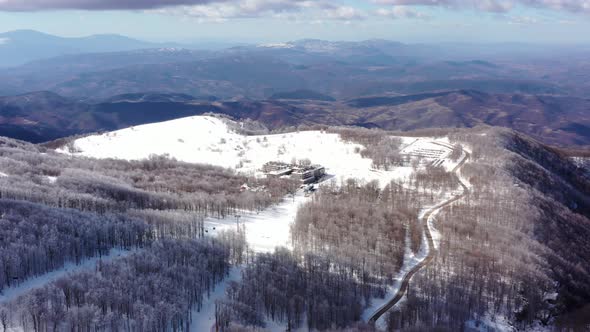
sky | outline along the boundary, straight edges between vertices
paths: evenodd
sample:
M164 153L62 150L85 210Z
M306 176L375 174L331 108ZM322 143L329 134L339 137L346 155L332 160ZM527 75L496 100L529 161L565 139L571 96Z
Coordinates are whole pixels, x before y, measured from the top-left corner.
M114 33L150 41L197 42L201 41L273 43L308 38L344 40L388 39L411 43L464 42L471 43L508 42L551 43L590 43L590 0L0 0L0 32L21 29L31 29L66 37L75 37L95 34Z

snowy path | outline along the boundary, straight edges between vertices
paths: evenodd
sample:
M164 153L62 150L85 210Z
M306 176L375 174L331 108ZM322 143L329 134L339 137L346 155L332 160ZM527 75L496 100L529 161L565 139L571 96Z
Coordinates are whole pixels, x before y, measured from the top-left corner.
M224 298L225 296L225 292L231 281L240 281L241 275L242 267L232 267L227 277L221 282L216 285L214 290L207 299L203 301L203 305L200 312L193 310L192 315L192 322L190 327L190 331L199 332L215 331L215 302Z
M400 288L404 276L415 266L419 263L424 260L428 253L428 249L426 246L422 246L420 250L417 254L413 253L410 247L410 243L409 232L406 236L406 246L404 256L403 265L399 272L399 273L392 285L388 285L385 297L382 299L377 298L372 300L371 305L365 309L361 317L362 321L368 321L374 313L389 302L389 299L393 298ZM427 241L425 234L422 240ZM382 327L378 325L377 327Z
M249 248L255 252L272 252L278 246L290 248L292 247L290 239L290 228L295 219L299 207L306 202L310 201L312 197L305 197L302 191L298 191L294 198L290 196L284 198L282 202L263 211L259 212L247 212L240 215L239 220L240 225L244 225L246 229L246 238ZM205 226L209 234L214 236L219 232L225 230L236 230L237 216L231 216L226 218L220 219L212 217L205 219Z
M434 258L437 248L433 234L438 235L433 225L435 215L443 209L466 196L469 192L468 184L464 182L465 180L461 176L459 171L469 158L471 154L464 152L462 160L452 171L459 177L459 182L463 190L463 192L425 211L420 220L424 226L424 232L428 242L428 252L425 257L406 272L398 289L393 298L381 306L368 320L369 323L376 325L382 325L382 322L379 321L385 313L395 306L403 297L407 290L411 279L416 273L430 262Z
M14 287L4 289L0 294L0 304L9 302L34 289L43 287L45 285L69 274L81 272L81 271L94 269L99 261L108 261L127 256L135 251L128 251L117 249L112 249L108 255L100 257L95 257L84 260L78 266L74 263L67 263L60 269L35 277L28 279L24 282Z

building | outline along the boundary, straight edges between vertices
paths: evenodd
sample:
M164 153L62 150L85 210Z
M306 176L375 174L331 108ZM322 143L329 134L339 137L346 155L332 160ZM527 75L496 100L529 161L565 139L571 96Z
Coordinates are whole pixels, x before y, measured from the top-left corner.
M312 165L310 166L296 167L293 171L292 176L296 179L300 180L303 184L307 184L316 182L320 180L326 173L325 168L319 165Z
M267 176L272 177L280 177L290 175L292 174L294 170L294 166L291 164L280 162L275 162L269 162L263 165L262 170Z
M304 184L310 184L318 181L326 174L324 166L316 165L304 166L280 162L269 162L263 165L262 170L268 177L276 177L291 176L292 178L300 181Z

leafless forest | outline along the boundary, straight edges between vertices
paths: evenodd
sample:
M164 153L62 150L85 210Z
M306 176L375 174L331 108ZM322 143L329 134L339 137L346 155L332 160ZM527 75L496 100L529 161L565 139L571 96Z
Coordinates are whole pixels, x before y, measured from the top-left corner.
M405 180L382 185L353 179L323 185L298 211L290 232L293 249L277 248L274 253L256 254L249 252L242 227L214 238L207 236L203 221L208 216L225 217L243 210L261 211L295 192L298 183L284 179L257 179L212 166L187 164L161 156L141 161L101 160L67 157L34 145L6 139L0 140L0 169L11 175L0 177L0 292L33 278L89 258L107 256L114 249L130 251L130 255L99 263L95 269L67 275L0 305L0 325L5 332L16 325L32 331L186 331L191 327L192 316L233 265L241 268L241 280L229 283L224 297L215 302L215 326L221 331L257 331L277 325L286 330L343 331L372 331L376 328L363 320L363 313L374 301L387 298L387 288L401 275L408 254L419 255L427 245L420 213L461 188L458 177L441 166L423 165L400 153L402 142L383 130L324 128L366 148L354 151L372 159L376 170L388 170L398 166L413 166L416 170ZM414 136L448 136L454 148L449 158L457 162L467 148L471 156L460 172L470 184L468 195L439 212L433 225L440 234L433 259L411 279L407 295L384 317L387 331L463 330L495 322L518 329L553 326L584 329L570 316L590 301L590 248L587 240L590 236L590 180L564 154L511 131L484 127L469 130L421 131ZM243 184L265 190L253 191L241 189Z
M206 216L225 216L241 209L257 211L281 200L295 184L287 180L272 180L248 178L224 169L209 166L188 164L161 157L138 162L70 158L33 145L7 139L0 141L0 168L11 175L0 177L0 296L5 288L18 286L31 278L59 269L67 263L77 264L88 258L105 256L113 249L134 250L130 257L103 262L94 270L66 276L7 303L0 303L0 325L5 332L14 325L32 331L118 331L147 331L186 330L190 324L191 310L199 310L200 304L218 282L224 278L231 264L240 264L247 248L242 232L224 232L215 240L205 236L203 220ZM239 188L244 184L266 188L265 192L244 191Z

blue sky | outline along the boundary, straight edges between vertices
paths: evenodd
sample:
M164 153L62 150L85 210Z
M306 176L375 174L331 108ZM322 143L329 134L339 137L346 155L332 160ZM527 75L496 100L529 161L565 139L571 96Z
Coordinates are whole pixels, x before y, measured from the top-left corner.
M168 41L191 42L218 40L230 42L275 42L306 38L315 38L335 40L358 40L380 38L411 42L520 42L543 43L590 43L590 0L328 0L0 0L0 31L20 29L32 29L62 36L80 36L104 33L115 33L152 41Z

